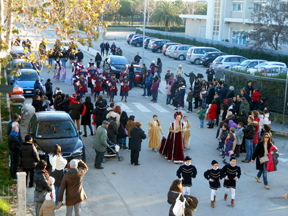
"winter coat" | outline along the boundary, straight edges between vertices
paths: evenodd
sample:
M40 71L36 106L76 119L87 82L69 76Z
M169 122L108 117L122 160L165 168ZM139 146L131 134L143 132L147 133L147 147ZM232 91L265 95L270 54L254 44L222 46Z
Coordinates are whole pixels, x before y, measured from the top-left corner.
M257 121L257 124L255 132L255 136L253 142L254 145L258 143L258 139L259 135L258 137L259 125L260 119L257 117L255 117L254 120L255 124Z
M219 95L222 100L225 99L227 99L227 97L229 90L228 88L224 87L225 88L221 88L220 93L220 95Z
M182 76L184 74L183 69L182 67L180 70L179 66L176 71L176 73L177 77L180 72L181 74Z
M16 121L17 120L13 119L8 123L7 128L7 135L9 136L12 131L12 123ZM21 129L22 128L18 127L19 131L18 134L18 138L21 144L23 142L21 134Z
M91 103L87 103L85 102L82 106L81 113L81 125L91 125L91 116L93 112L93 104ZM85 113L83 117L82 114L84 108L84 104L85 104L86 108L86 112Z
M198 117L199 117L199 120L204 120L205 119L205 115L206 111L204 108L203 110L201 110Z
M43 107L43 102L40 100L35 100L32 102L32 106L35 108L35 112L44 111L45 109L45 107Z
M188 102L192 102L193 100L193 92L191 91L192 92L188 92L186 101Z
M229 155L229 151L233 150L233 146L234 138L229 138L226 143L225 151L225 155Z
M104 125L100 125L97 129L96 131L95 138L93 142L93 149L94 149L98 152L105 152L107 147L109 146L107 142L108 137L107 134L107 130Z
M51 192L52 190L51 186L49 185L47 177L44 170L35 169L34 174L34 180L35 186L36 184L35 191L41 192L42 191L44 191Z
M137 122L131 121L133 120L128 120L127 125L126 123L126 128L128 136L128 138L131 138L130 133L130 131L133 129L131 128L135 128L134 127L136 123Z
M192 95L195 97L199 97L200 96L201 84L199 81L198 82L194 82L194 86L193 91L194 94Z
M152 74L154 74L156 71L156 67L154 63L151 63L150 68Z
M256 90L255 89L252 95L252 101L255 102L259 102L262 95Z
M244 134L244 137L245 139L254 140L256 129L257 123L253 122L250 125L249 123L246 127L245 126L243 130Z
M228 124L229 128L234 127L236 130L238 126L233 120L229 120Z
M263 164L260 163L260 158L264 156L265 153L264 144L262 141L258 143L254 151L252 156L252 160L255 160L256 158L256 169L259 170L263 170ZM272 145L273 144L269 143L268 142L267 147L268 155L270 152L271 154L270 149Z
M95 58L95 62L101 62L102 60L102 59L101 55L96 55Z
M245 125L244 126L248 124L247 120L248 116L246 115L242 115L238 117L237 124L240 122L241 122Z
M214 98L215 102L216 100L217 109L216 114L219 115L220 115L221 107L221 105L222 101L220 97Z
M97 100L95 104L95 108L106 108L107 106L107 100L102 98L102 99Z
M146 87L149 86L153 85L152 84L152 80L153 74L151 74L147 77L146 78L145 83Z
M110 48L110 47L109 43L106 43L105 46L105 50L107 50L107 52Z
M253 86L249 87L247 84L244 88L244 90L245 90L247 95L248 95L250 99L250 101L254 90Z
M108 113L109 113L113 111L113 108L109 107L108 108L104 110L103 115L102 121L107 120L109 119L107 117Z
M25 169L30 169L35 168L36 165L39 160L40 162L40 159L36 149L33 143L24 142L20 148L19 157L20 155L21 160L20 165L21 163L21 167L22 167Z
M267 113L262 114L264 115L263 122L263 126L265 124L270 125L271 123L270 119L269 121L270 115L271 114Z
M144 131L140 128L136 127L133 127L131 130L130 134L131 136L130 145L130 149L133 151L141 151L141 144L143 139L146 139L146 135Z
M157 73L162 73L162 63L161 61L158 65L157 63Z
M222 68L219 72L219 70L216 70L215 74L215 78L218 82L222 79L224 78L224 74Z
M94 122L97 126L101 125L103 121L102 122L103 117L104 109L95 108L93 111L93 115L95 115Z
M173 83L171 87L171 96L174 97L177 89L179 88L179 82L177 81Z
M242 101L239 109L240 111L244 109L246 112L247 114L250 110L250 106L248 101L247 100L243 100L245 101Z
M118 138L123 138L127 137L127 133L126 130L125 130L128 119L128 116L126 112L124 111L122 111L120 118L120 125L118 129L119 135L118 133Z
M209 104L211 104L214 98L215 92L215 88L213 87L209 87L207 91L206 103Z
M155 81L154 81L151 88L152 91L157 92L158 90L159 84L159 80Z
M195 76L194 72L190 72L189 74L184 73L185 76L189 77L189 82L192 83L194 82L196 75Z
M21 143L18 137L18 134L17 136L15 135L10 134L8 137L8 147L10 151L15 152L19 152L21 145Z
M72 119L76 119L76 120L80 119L80 117L82 113L81 110L82 112L82 106L84 106L80 103L81 104L72 104L68 106L70 107L68 107L71 111L70 115Z
M167 84L165 88L166 88L166 95L171 95L171 89L172 85L171 84Z
M216 119L217 111L217 104L212 104L208 111L207 117L210 119Z
M41 83L39 82L41 81L35 81L34 86L34 90L38 89L41 91L39 92L43 92L43 88Z
M110 121L110 123L107 130L108 139L113 143L116 144L117 142L118 129L117 125L115 121Z
M234 91L229 91L226 98L233 98L235 95Z
M241 145L243 141L244 135L243 128L244 130L243 126L242 128L237 128L235 132L236 137L237 141L237 145Z
M272 145L270 149L268 151L270 152L268 153L269 161L267 162L267 166L266 168L268 172L277 171L278 158L279 156L278 150L276 146ZM273 156L271 153L273 150Z
M169 191L167 195L167 202L171 205L169 211L169 216L175 216L173 212L173 209L176 202L176 200L178 197L180 193L179 192ZM184 199L184 195L181 194L180 199L183 203ZM189 205L186 201L185 203L185 209L190 207L189 206Z
M42 205L40 209L40 211L39 216L55 216L55 210L60 209L62 205L63 204L59 202L58 205L55 205L55 202L52 200L45 200Z
M212 82L213 78L213 77L215 74L215 73L214 69L209 70L211 69L207 69L206 73L207 75L207 80L208 82Z
M83 201L87 198L84 190L82 184L83 178L84 176L88 170L88 166L83 162L79 162L80 169L71 169L66 173L65 173L63 178L62 181L60 189L59 197L58 201L62 203L63 199L64 190L66 190L66 206L70 206L75 205Z
M113 111L109 112L106 116L107 120L108 119L111 117L116 118L117 130L120 126L120 115L117 113Z
M45 83L46 93L47 98L48 96L52 96L53 94L53 90L52 83L51 82L47 82Z

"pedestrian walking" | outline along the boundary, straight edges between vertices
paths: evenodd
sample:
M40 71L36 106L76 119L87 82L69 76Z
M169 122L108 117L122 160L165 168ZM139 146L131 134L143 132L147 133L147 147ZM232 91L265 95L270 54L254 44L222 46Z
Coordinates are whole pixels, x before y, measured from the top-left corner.
M171 93L172 81L168 81L170 82L167 82L165 89L166 87L166 105L170 104L171 100Z
M112 55L115 55L116 53L116 47L115 42L113 42L110 48L111 50Z
M105 47L106 52L106 56L108 56L110 47L109 42L106 42Z
M80 62L84 59L84 55L82 51L79 49L78 48L78 52L76 54L77 61Z
M104 56L105 44L103 40L102 43L100 45L101 52L101 56Z
M68 56L67 53L66 48L64 48L62 52L61 61L62 64L64 68L66 68L66 64Z
M55 203L57 206L59 197L61 183L64 175L64 170L67 164L67 160L62 156L61 151L61 146L57 144L54 146L53 147L51 152L49 155L49 160L51 167L51 175L55 180L54 187L55 185L55 194L57 196L52 198L55 199Z
M182 179L183 193L183 195L190 195L190 191L192 184L192 179L196 178L197 172L197 170L195 166L191 164L192 157L186 156L185 159L185 163L179 167L177 171L177 175L179 179Z
M213 78L213 77L215 74L215 72L212 65L210 65L209 70L208 68L206 72L207 76L207 80L208 82L212 82Z
M132 115L131 116L130 115L126 125L127 135L128 133L128 140L129 138L128 143L128 150L131 150L130 146L131 142L131 136L130 131L133 130L131 129L135 127L135 117L136 116Z
M87 197L83 188L82 184L84 175L86 174L88 170L88 166L81 160L76 159L72 159L69 164L69 168L68 172L64 174L61 185L59 197L59 202L62 202L63 200L64 191L66 191L66 216L72 216L73 211L73 207L75 212L75 216L80 216L81 212L81 202L82 202L87 199Z
M253 153L253 141L255 136L257 124L259 123L255 122L253 116L249 116L248 119L248 125L243 129L245 141L245 147L246 151L247 151L245 160L242 160L242 162L247 163L249 163L251 160Z
M75 103L71 103L73 104L69 105L69 110L71 110L71 111L70 115L75 125L75 121L76 123L76 124L78 132L82 131L80 129L80 117L82 113L81 110L82 112L82 105L80 101L80 96L77 96L76 99L78 103L77 104Z
M104 154L106 150L109 145L107 142L108 138L107 134L107 130L110 123L108 121L104 120L102 124L97 128L94 141L93 142L93 147L96 153L95 161L94 163L94 167L97 169L104 169L101 165L102 161L104 157Z
M101 55L99 53L98 51L95 57L95 61L98 69L100 69L100 67L102 59ZM101 51L102 53L102 50ZM103 52L104 54L104 51Z
M212 167L213 168L204 172L204 176L209 182L210 187L211 191L211 207L214 208L215 208L216 196L217 196L218 188L222 187L221 186L220 183L222 179L222 175L221 177L222 172L221 169L218 168L218 162L215 160L214 159L211 163Z
M18 137L19 137L18 131L19 133L18 123L16 122L12 124L12 129L8 137L8 144L10 159L10 177L14 179L17 179L16 173L18 172L19 162L19 151L21 147L21 143Z
M139 153L141 150L142 139L146 139L146 135L144 131L141 129L142 123L140 122L136 122L134 127L131 129L130 134L131 138L129 147L131 150L131 156L130 154L131 160L131 165L139 166Z
M93 104L91 102L91 96L90 98L89 96L85 98L85 101L82 106L81 121L81 125L83 125L84 129L84 133L83 137L87 137L87 127L85 126L88 126L90 130L92 136L94 135L93 132L91 125L91 116L93 112Z
M160 131L163 137L164 135L164 134L161 127L161 123L158 119L158 117L157 115L153 115L153 121L150 121L148 124L149 128L148 130L149 142L148 146L150 149L151 147L153 151L157 152L157 149L160 148Z
M236 181L240 178L241 174L241 169L240 167L236 165L237 160L236 158L232 156L230 159L230 163L226 165L222 168L222 176L224 179L224 187L226 188L224 197L224 201L226 201L230 190L231 188L231 207L234 207L234 203L236 192Z
M162 62L160 58L157 58L156 69L158 77L159 75L160 80L161 80L162 66Z
M25 140L22 144L20 148L19 154L20 160L21 162L20 167L22 167L24 172L26 172L26 186L28 183L28 176L29 178L29 186L27 187L32 188L34 185L34 169L36 165L40 159L37 151L33 143L33 139L31 135L27 135L25 136Z

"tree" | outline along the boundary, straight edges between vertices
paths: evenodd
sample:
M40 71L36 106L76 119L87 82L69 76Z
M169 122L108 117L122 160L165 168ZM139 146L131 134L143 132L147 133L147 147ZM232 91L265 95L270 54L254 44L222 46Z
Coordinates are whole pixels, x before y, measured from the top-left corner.
M120 0L120 4L121 6L118 12L120 16L119 20L119 24L120 24L121 16L123 17L127 17L132 15L131 6L131 1L129 0Z
M288 32L288 3L280 0L268 0L264 8L260 6L253 12L251 16L251 20L253 23L255 30L250 33L249 34L250 39L248 43L250 45L252 45L257 48L262 48L267 46L275 50L278 50L281 43L287 42Z
M178 9L175 5L175 4L171 2L163 1L164 2L160 2L159 6L156 9L152 16L152 22L156 24L164 24L166 33L169 30L172 24L175 24L179 26L181 24L182 20L179 16Z
M190 14L203 15L207 15L207 3L195 2L186 2L186 7L184 12L182 13L186 14Z

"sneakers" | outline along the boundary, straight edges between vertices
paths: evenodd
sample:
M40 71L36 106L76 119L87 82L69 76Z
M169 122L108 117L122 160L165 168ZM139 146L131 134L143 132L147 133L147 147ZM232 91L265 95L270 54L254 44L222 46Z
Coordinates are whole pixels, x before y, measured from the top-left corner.
M269 190L270 189L269 185L265 185L265 189Z
M255 178L258 183L261 183L261 181L259 177L257 175Z

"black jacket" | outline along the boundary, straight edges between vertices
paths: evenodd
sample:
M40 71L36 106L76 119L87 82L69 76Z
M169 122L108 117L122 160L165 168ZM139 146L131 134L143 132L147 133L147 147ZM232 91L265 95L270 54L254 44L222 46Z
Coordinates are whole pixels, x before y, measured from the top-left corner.
M174 97L175 95L176 90L179 88L179 82L175 82L171 87L171 96Z
M135 127L131 129L130 133L131 137L130 144L130 149L133 151L141 151L141 144L143 139L146 139L146 137L145 133L141 128Z
M101 55L96 55L95 58L95 62L101 62L102 60L102 59Z
M102 42L100 45L101 51L103 49L104 51L105 47L105 43Z
M53 91L52 84L51 82L46 82L45 85L47 98L48 96L52 96L53 95Z
M128 116L126 112L124 111L122 111L120 118L120 127L118 129L119 135L118 133L118 138L123 138L127 137L127 132L125 130L128 119Z
M35 168L36 164L40 159L36 149L33 144L34 143L24 143L26 142L22 143L22 146L21 146L19 155L21 159L21 165L24 169L28 169Z
M117 143L117 139L118 131L117 125L115 121L111 121L108 127L107 132L108 138L111 142L115 144Z
M229 90L228 88L224 87L225 88L221 88L220 93L220 95L219 96L221 97L222 101L223 99L227 99L227 97Z
M198 80L197 84L195 81L193 90L194 96L195 97L200 97L201 84Z
M215 102L216 100L217 109L216 114L219 115L221 110L221 105L222 101L220 97L214 98Z
M213 77L215 74L215 73L214 69L209 70L211 69L207 69L206 73L207 75L207 80L208 82L212 82L213 78Z
M86 108L86 111L84 116L80 115L82 116L81 121L81 125L91 125L91 116L93 112L93 104L91 103L87 103L85 102L82 106L81 113L82 114L84 108L84 104L85 104Z
M15 152L19 152L21 146L21 142L20 142L18 137L14 135L11 135L11 133L8 137L8 147L10 151Z
M106 43L105 45L105 49L108 50L110 49L110 47L109 43Z
M76 55L78 58L78 60L82 60L84 57L83 53L81 51L76 54Z
M43 107L43 102L40 100L35 100L32 102L32 106L35 108L35 112L44 111L45 109L45 107Z
M134 58L135 63L137 63L138 64L142 58L140 56L136 55Z
M214 98L215 92L215 88L213 87L209 87L207 93L206 102L207 104L211 104Z
M93 110L93 114L95 115L94 121L97 126L97 127L101 125L102 125L103 114L105 109L102 109L96 108Z
M43 170L35 169L34 178L34 182L36 186L35 189L35 191L41 192L39 191L45 191L49 192L52 191L52 190L49 184L46 176L44 171Z
M196 75L195 76L194 72L190 72L189 74L184 73L185 76L189 77L189 82L192 83L194 82Z
M264 147L264 143L263 142L259 142L256 147L254 152L252 156L252 160L255 160L256 158L256 169L259 170L263 170L263 164L261 164L259 158L263 157L265 153ZM269 142L267 145L267 150L269 153L269 149L270 149L272 145Z
M82 112L82 106L84 106L80 103L81 104L73 104L69 105L69 108L71 111L70 115L72 119L80 119L80 117L82 113L81 110Z
M255 135L256 131L256 129L257 123L256 126L254 122L251 122L253 123L247 125L243 130L244 134L244 138L247 139L254 140Z

